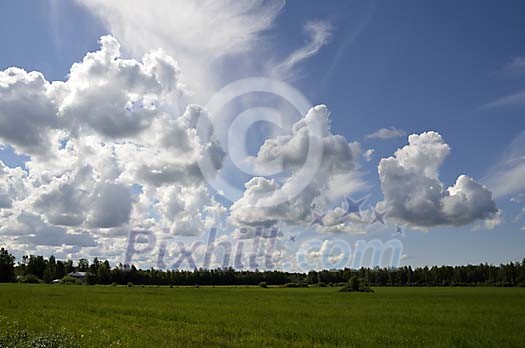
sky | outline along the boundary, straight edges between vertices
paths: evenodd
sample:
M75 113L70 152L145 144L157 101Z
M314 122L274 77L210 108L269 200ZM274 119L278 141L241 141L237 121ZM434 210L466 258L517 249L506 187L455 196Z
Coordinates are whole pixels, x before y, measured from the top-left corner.
M54 255L58 258L106 258L115 264L122 261L129 246L129 231L150 231L158 237L145 252L137 252L133 262L145 267L157 264L161 241L201 240L213 226L219 230L219 241L234 243L258 227L280 229L273 256L279 269L298 269L297 254L305 250L313 268L329 268L353 252L359 240L398 241L402 246L399 264L412 266L519 261L525 257L525 50L523 43L525 6L520 0L499 4L489 1L368 1L299 2L159 1L155 3L91 0L34 2L22 0L0 2L0 27L3 34L0 69L0 243L19 257L26 254ZM179 251L174 243L168 245L168 257L176 257ZM324 251L334 263L315 263ZM351 250L337 250L337 243L347 243ZM352 212L352 204L364 198L362 206ZM378 213L386 216L383 224L374 219ZM195 258L203 258L203 250L196 248ZM320 246L305 249L314 240ZM404 234L395 233L398 225Z

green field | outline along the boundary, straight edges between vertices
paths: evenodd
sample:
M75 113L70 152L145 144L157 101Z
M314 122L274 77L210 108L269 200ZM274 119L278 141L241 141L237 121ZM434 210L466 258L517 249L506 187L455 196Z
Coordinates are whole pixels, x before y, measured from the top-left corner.
M85 347L331 347L523 347L525 340L525 288L375 288L376 293L339 293L337 288L316 288L300 289L241 287L203 287L197 288L85 286L2 284L0 288L0 338L23 330L31 336L61 335Z

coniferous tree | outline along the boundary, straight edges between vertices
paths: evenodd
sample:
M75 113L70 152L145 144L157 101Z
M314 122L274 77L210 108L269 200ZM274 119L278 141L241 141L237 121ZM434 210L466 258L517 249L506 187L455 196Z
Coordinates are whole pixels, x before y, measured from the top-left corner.
M10 282L15 280L15 257L10 254L7 249L1 248L0 251L0 282Z

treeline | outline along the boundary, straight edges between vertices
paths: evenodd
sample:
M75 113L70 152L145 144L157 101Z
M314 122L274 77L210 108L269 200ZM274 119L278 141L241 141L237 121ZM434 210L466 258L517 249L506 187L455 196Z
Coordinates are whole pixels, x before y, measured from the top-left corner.
M57 260L52 256L46 259L42 256L25 256L16 264L15 258L3 247L0 251L0 282L10 282L21 281L50 283L54 280L67 278L69 273L84 272L83 282L90 284L119 284L123 285L131 283L140 285L256 285L263 283L274 285L296 284L301 286L306 285L328 285L345 283L355 275L365 284L374 286L525 286L525 258L522 262L510 263L498 266L485 264L461 266L441 266L414 268L408 266L395 269L379 268L354 270L350 269L317 271L311 271L307 274L276 271L237 271L231 268L210 270L204 269L196 269L192 271L176 270L163 271L154 269L142 270L135 267L120 264L112 268L108 261L101 261L96 258L91 262L81 258L75 266L72 260L63 261Z
M513 263L503 264L498 266L486 264L461 266L439 266L416 268L410 266L406 266L395 269L382 268L351 270L347 269L334 271L309 272L306 278L309 284L320 283L331 283L346 282L350 279L352 275L356 275L366 284L372 286L506 286L510 287L515 286L525 286L525 258L522 263L517 262Z

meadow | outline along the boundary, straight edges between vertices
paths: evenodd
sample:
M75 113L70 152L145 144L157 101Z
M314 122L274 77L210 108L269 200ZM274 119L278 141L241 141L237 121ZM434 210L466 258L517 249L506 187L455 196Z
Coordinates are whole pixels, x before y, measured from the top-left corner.
M502 288L486 287L454 288L376 287L374 293L340 293L337 288L302 288L298 289L246 287L151 287L50 285L38 284L0 284L0 347L21 346L30 339L46 341L42 346L117 347L496 347L523 347L525 340L525 288Z

